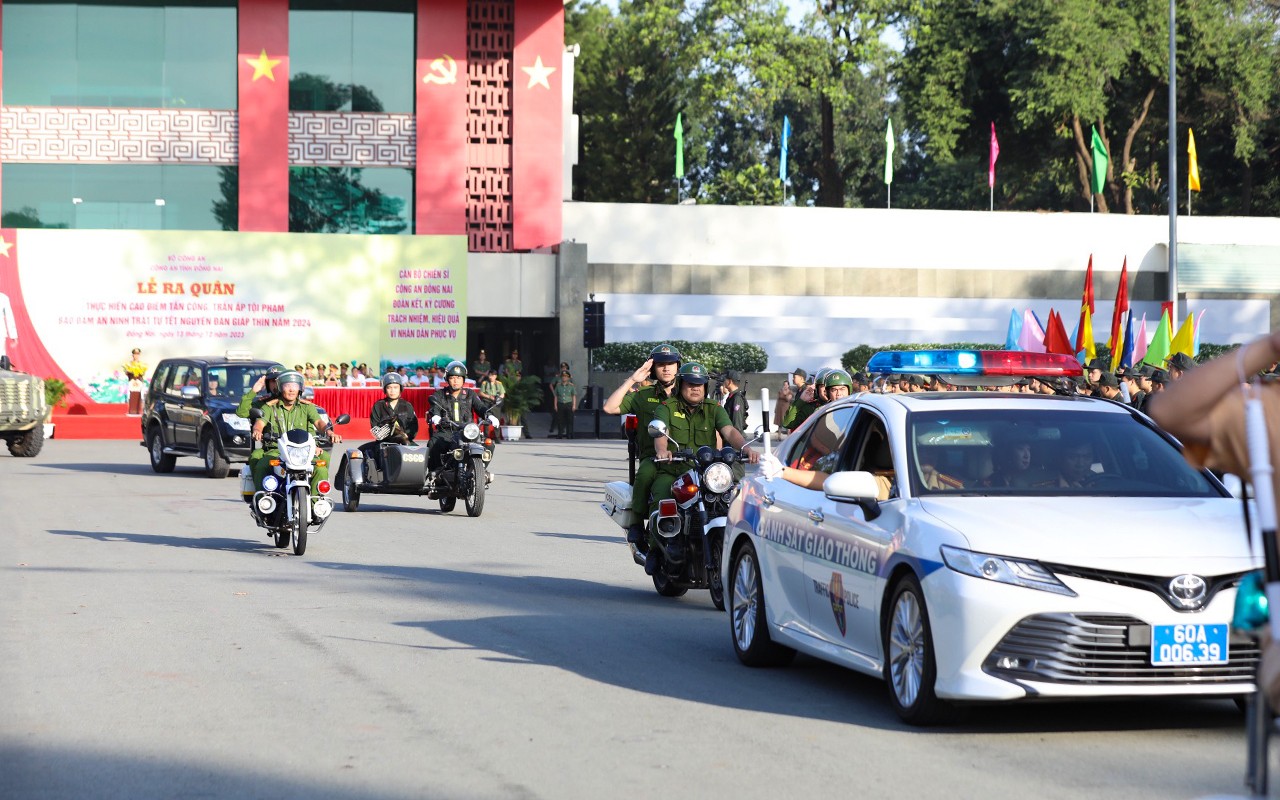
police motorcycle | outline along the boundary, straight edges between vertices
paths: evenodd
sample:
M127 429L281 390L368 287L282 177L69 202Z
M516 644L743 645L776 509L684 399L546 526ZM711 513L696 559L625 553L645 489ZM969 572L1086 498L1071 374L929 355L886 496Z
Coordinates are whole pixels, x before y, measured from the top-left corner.
M455 508L458 499L462 499L469 517L479 517L483 511L485 491L493 479L487 468L492 460L496 438L496 425L491 421L456 423L446 419L433 420L433 424L451 432L452 443L444 455L445 463L435 471L428 471L428 445L378 443L381 465L371 463L360 449L347 450L337 475L345 512L356 512L363 494L425 495L430 499L437 499L442 512L449 513Z
M654 419L648 426L648 434L654 438L666 438L677 448L672 454L673 460L685 462L689 468L672 483L672 499L663 499L646 523L646 531L654 533L663 557L653 575L654 588L663 597L680 597L690 589L709 589L713 603L718 610L724 611L724 591L720 567L728 509L739 490L741 477L735 466L750 461L747 452L727 446L719 450L706 446L693 450L683 447L668 435L666 423ZM631 483L616 481L605 485L606 502L600 506L624 531L637 520L637 513L632 510ZM635 564L644 566L650 545L643 538L640 544L628 542ZM757 427L756 438L744 444L744 448L760 439L763 430Z
M319 481L316 495L311 495L311 481L314 471L314 460L318 447L327 446L327 437L318 438L311 430L293 429L280 436L267 429L262 432L262 447L274 442L278 445L279 459L272 459L272 471L262 479L262 487L249 496L249 507L258 526L266 529L273 538L275 546L282 549L292 544L294 554L301 556L306 552L308 534L320 530L333 512L333 503L326 496L331 487L329 480ZM254 487L250 467L246 465L242 470L242 492L247 495ZM343 425L351 420L349 414L342 414L333 422ZM263 416L261 409L251 409L250 419L255 421Z

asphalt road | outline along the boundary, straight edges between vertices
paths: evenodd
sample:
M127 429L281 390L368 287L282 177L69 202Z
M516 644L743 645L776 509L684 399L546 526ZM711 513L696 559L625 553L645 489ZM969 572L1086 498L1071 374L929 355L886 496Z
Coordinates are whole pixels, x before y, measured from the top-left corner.
M622 442L536 440L501 445L483 517L441 513L425 499L365 496L358 514L337 513L301 558L275 549L251 522L234 480L207 480L196 459L182 459L172 475L154 475L135 442L50 441L35 460L0 457L0 798L529 798L802 797L840 793L861 797L1038 798L1187 798L1240 791L1244 767L1243 718L1229 701L1173 701L982 708L954 727L915 731L896 721L881 683L805 657L780 670L747 670L734 658L726 619L701 592L676 600L660 599L599 507L601 482L626 477Z

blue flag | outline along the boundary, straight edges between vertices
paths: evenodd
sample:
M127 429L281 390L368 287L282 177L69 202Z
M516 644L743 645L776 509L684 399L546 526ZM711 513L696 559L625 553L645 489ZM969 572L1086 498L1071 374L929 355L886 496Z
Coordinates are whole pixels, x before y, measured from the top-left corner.
M1134 342L1133 316L1131 313L1128 318L1124 344L1122 350L1119 365L1128 368L1133 366Z
M781 153L779 169L779 178L785 184L787 180L788 172L787 164L788 158L788 144L791 127L789 120L789 116L784 116L784 122L782 130L781 143Z
M1016 351L1020 349L1019 344L1022 328L1022 315L1014 308L1011 313L1008 329L1006 337L1005 350Z

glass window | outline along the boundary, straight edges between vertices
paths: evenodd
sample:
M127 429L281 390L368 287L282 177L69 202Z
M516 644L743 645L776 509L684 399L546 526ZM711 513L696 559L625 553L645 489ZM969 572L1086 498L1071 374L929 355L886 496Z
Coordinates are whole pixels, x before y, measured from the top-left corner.
M236 108L236 0L135 0L121 4L55 3L44 0L8 0L3 7L4 99L9 105L141 107Z
M293 0L289 16L290 52L290 109L295 110L407 113L414 111L414 59L415 3L411 0L386 0L356 3L321 0Z
M295 167L290 169L290 189L289 230L293 232L334 233L411 234L413 230L413 178L411 170L396 168L361 168Z
M815 470L830 473L838 471L840 452L855 414L855 407L848 406L825 413L806 430L803 442L791 450L790 466L800 469Z
M1173 443L1128 415L1066 411L1000 409L918 413L911 415L909 447L914 492L925 495L939 492L993 495L1062 495L1156 497L1220 497L1220 493L1202 473L1190 467Z
M164 230L226 230L214 206L223 199L225 171L235 172L233 168L186 165L7 164L2 172L3 226L10 227ZM235 193L234 179L224 189Z

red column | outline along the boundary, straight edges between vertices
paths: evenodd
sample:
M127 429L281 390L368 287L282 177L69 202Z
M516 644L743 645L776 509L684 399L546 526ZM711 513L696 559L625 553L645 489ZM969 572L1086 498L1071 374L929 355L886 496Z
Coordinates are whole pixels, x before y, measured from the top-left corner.
M512 76L513 168L512 172L513 246L517 251L559 244L562 238L561 211L562 171L562 86L564 22L563 0L520 0L515 9L515 41Z
M288 110L289 106L288 21L288 0L240 0L238 15L238 59L239 231L287 232L289 191L288 170Z
M419 234L466 235L467 63L467 0L418 0L416 55L416 121L415 232Z

